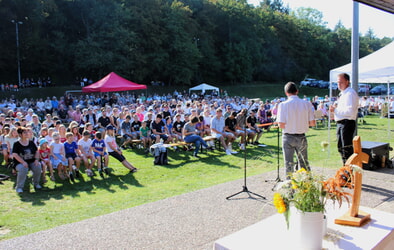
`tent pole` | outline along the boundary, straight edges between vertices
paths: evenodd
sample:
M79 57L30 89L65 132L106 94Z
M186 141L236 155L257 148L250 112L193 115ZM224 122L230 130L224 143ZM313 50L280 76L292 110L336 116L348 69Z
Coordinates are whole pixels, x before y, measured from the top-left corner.
M390 141L391 132L390 127L390 82L388 79L387 85L387 89L388 103L387 108L388 106L388 140Z
M353 4L353 17L352 38L351 52L352 72L352 77L351 86L358 94L358 85L359 63L359 6L358 2L354 1Z

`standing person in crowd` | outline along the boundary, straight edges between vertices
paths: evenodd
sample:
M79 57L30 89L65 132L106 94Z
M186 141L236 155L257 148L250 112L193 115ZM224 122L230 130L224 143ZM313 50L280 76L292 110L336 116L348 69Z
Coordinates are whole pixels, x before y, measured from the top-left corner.
M200 145L203 145L203 147L208 148L208 146L201 136L198 135L198 132L195 127L199 120L197 116L193 116L190 121L185 124L183 128L183 132L182 132L184 140L187 143L194 143L195 145L195 149L193 155L193 156L197 158L200 147Z
M309 128L309 126L315 126L315 122L313 108L310 102L303 100L298 97L298 90L296 84L293 82L289 82L284 86L284 91L288 99L280 104L278 108L278 112L277 121L281 129L283 129L282 143L284 159L286 170L286 177L290 179L290 175L295 171L294 160L293 162L295 152L298 160L299 167L308 170L310 170L307 151L307 139L305 135Z
M358 107L359 99L358 95L354 89L350 87L350 79L349 75L345 73L339 74L337 79L338 87L341 92L339 96L336 104L330 106L330 112L334 112L334 118L337 123L337 132L338 150L342 158L344 165L346 161L353 153L353 148L352 141L356 133L356 121L358 113Z
M17 131L21 139L15 143L12 149L12 152L17 171L16 192L18 193L22 193L29 170L33 171L33 185L36 190L43 188L39 185L41 174L41 168L39 162L39 154L37 146L29 139L29 132L26 128L20 127Z
M110 125L106 128L107 132L105 138L105 142L108 153L108 154L116 159L120 162L121 162L123 166L130 170L131 173L135 173L137 170L131 163L126 160L116 142L114 130L113 126Z

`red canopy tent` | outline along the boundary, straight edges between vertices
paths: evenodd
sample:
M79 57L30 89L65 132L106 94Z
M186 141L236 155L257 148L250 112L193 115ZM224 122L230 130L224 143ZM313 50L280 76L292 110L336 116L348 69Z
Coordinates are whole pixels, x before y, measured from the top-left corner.
M146 89L147 87L146 85L138 84L121 77L112 71L111 73L106 76L100 80L88 86L82 88L82 92L86 93L95 92L109 92L126 91L131 90Z

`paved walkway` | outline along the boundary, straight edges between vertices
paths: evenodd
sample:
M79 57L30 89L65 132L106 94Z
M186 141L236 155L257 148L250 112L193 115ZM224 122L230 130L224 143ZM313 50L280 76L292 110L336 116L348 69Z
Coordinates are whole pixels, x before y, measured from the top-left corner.
M55 228L0 242L0 249L138 249L212 249L214 241L229 234L261 220L275 213L275 209L271 203L273 191L274 182L265 182L276 178L276 170L265 174L246 178L249 190L264 196L268 199L250 198L245 192L230 200L226 200L227 196L242 190L243 179L230 182L155 202L70 224L60 226ZM384 211L394 213L394 169L384 169L373 171L365 171L363 178L363 189L361 201L362 206L374 208ZM333 175L334 170L317 169L327 175ZM269 237L269 235L263 235L260 237Z

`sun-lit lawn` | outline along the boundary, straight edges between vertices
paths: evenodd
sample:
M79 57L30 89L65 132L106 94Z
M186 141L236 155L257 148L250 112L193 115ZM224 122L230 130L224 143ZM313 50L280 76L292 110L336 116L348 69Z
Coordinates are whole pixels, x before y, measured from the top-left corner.
M0 239L6 239L34 232L112 212L196 190L237 179L242 178L244 162L243 153L227 156L224 152L216 150L214 152L202 153L200 159L194 159L191 152L176 152L169 150L170 166L153 166L153 156L143 154L141 150L127 150L124 155L140 169L137 173L131 174L116 161L112 158L110 165L112 172L110 177L103 179L97 176L92 179L88 178L85 174L73 184L66 181L48 182L43 190L35 192L30 184L30 191L25 191L20 197L14 190L14 177L0 185ZM328 134L328 129L322 126L310 130L308 135L310 166L339 167L341 162L336 150L335 125ZM276 169L277 165L277 130L272 130L263 135L262 140L268 147L249 146L247 150L247 164L248 176L259 174ZM392 135L387 133L388 121L375 115L366 118L367 124L359 125L359 134L362 140L385 142L390 142ZM321 141L330 141L329 151L322 151ZM0 173L11 174L4 167L0 167ZM282 156L280 151L280 165L282 166ZM393 120L389 127L394 128ZM280 169L282 175L284 170Z

